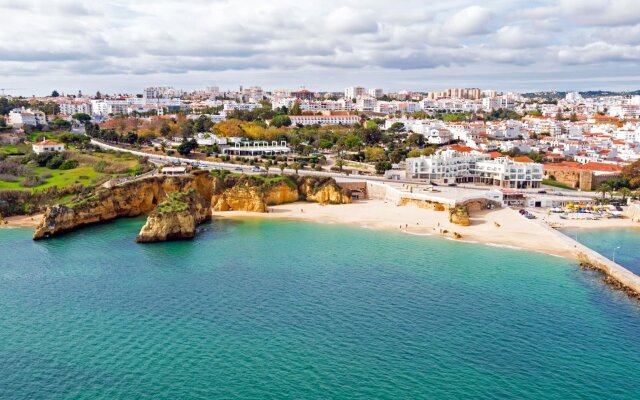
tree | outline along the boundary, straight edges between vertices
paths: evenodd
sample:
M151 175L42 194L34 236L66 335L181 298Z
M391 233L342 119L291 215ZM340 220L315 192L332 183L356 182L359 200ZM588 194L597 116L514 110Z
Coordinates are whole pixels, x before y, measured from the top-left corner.
M293 105L291 109L291 115L301 115L302 113L299 102L296 100Z
M266 171L266 176L270 175L269 174L269 170L272 164L272 162L271 161L267 159L268 160L264 160L262 164L263 167Z
M392 169L392 164L388 161L384 160L386 161L380 161L375 164L375 169L377 174L382 174L386 171Z
M83 124L87 124L86 123L91 121L91 116L85 113L76 113L72 115L72 118L78 121Z
M283 174L285 169L286 169L287 165L286 163L279 163L278 166L279 170L280 168L281 174Z
M406 145L409 146L416 146L421 147L425 144L424 135L416 133L412 133L407 137L406 141Z
M164 121L159 131L160 135L163 137L168 137L171 133L171 129L167 123L165 122Z
M285 126L289 127L292 123L291 119L286 115L277 115L272 118L270 125L277 128Z
M290 164L290 168L294 170L296 175L298 175L298 171L300 168L300 164L296 162L294 162Z
M625 202L627 198L628 197L632 194L631 190L628 188L624 187L619 190L619 193L622 197L622 201Z
M345 166L345 161L341 158L340 158L336 160L336 165L339 169L340 172L344 171L343 170L344 164Z
M179 145L177 149L178 153L184 156L187 156L190 152L198 147L198 145L195 139L192 139L188 141L185 138L182 143Z
M368 147L364 149L365 161L370 162L376 162L386 160L384 149L383 149L379 147Z
M607 193L611 192L612 189L610 185L606 183L601 183L597 190L597 192L603 193L602 194L602 199L604 200Z
M51 97L59 97L60 95L57 90L53 90L51 94Z
M626 179L629 183L630 187L634 189L640 187L640 160L636 160L636 161L630 164L623 167L621 176Z

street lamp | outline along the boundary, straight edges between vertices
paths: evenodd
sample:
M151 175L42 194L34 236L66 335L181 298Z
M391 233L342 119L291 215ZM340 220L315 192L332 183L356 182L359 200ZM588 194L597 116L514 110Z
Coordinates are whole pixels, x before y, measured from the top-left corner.
M615 260L616 250L620 249L620 246L618 246L613 249L613 255L612 260L615 264Z

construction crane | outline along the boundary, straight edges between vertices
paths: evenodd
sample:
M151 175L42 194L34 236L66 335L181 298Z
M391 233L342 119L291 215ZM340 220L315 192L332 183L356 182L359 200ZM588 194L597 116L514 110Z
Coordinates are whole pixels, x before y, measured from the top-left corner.
M21 90L19 89L21 88L0 88L1 94L3 96L5 96L5 91Z

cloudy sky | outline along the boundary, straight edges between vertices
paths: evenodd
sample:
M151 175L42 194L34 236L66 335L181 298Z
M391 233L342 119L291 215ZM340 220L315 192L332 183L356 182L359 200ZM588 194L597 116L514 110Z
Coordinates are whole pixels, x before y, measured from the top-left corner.
M301 0L112 0L90 1L60 0L0 0L0 87L17 89L10 94L45 94L54 89L69 91L138 92L147 85L171 85L189 90L217 84L222 89L261 84L265 89L306 87L315 90L342 90L345 86L361 85L389 90L436 90L448 87L475 87L522 91L537 90L640 89L640 8L637 0L491 0L477 1L455 0L338 0L309 1Z

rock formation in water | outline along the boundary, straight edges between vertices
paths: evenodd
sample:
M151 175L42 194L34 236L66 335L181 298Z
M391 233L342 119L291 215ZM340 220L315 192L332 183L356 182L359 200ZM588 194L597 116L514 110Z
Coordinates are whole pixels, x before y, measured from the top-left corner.
M190 189L186 192L176 192L168 194L166 198L151 212L136 239L137 242L145 243L171 240L188 239L195 237L197 225L204 221L211 218L211 214L208 201L197 193L196 189Z
M132 217L151 212L165 198L168 193L195 189L199 196L207 201L211 199L213 182L207 171L199 171L188 175L169 177L151 177L126 183L109 189L103 188L97 188L87 195L81 195L73 199L69 203L48 207L41 222L34 232L33 239L40 239L56 235L86 225L114 219L120 217Z
M148 177L110 188L96 188L86 194L77 196L67 203L47 208L43 220L36 229L33 238L37 240L75 229L82 226L123 217L131 217L150 213L172 193L190 191L189 202L194 202L196 208L190 210L196 224L203 219L203 213L210 215L210 211L226 211L230 210L260 212L267 212L267 205L276 205L302 200L327 204L344 204L352 202L350 193L340 188L332 178L277 176L252 176L223 173L210 173L206 171L196 171L188 175L165 177ZM147 221L147 226L141 233L140 240L144 240L147 236L146 232L166 232L168 238L175 234L177 238L183 234L173 230L172 226L188 222L186 209L184 214L168 215L156 213ZM157 237L162 237L165 233L159 233Z

